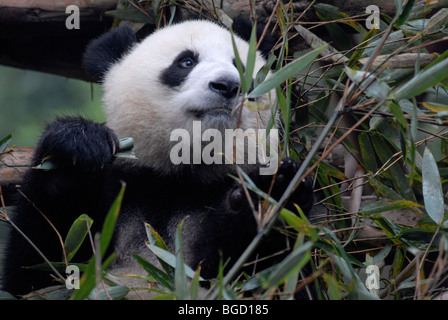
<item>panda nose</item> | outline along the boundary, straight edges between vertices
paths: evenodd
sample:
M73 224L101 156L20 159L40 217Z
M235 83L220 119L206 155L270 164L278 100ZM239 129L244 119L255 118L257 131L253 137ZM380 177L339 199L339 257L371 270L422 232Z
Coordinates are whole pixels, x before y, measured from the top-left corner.
M214 92L218 93L228 99L234 98L237 95L239 86L239 82L227 79L218 79L218 80L210 82L209 85L210 90Z

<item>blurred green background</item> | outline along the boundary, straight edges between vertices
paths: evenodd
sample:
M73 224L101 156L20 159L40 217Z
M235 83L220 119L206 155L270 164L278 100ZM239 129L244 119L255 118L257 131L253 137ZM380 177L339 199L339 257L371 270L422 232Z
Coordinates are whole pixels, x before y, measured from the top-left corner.
M0 66L0 139L13 132L13 144L17 146L34 146L47 123L51 122L57 115L82 115L88 118L103 122L105 118L101 105L102 90L99 85L49 74Z

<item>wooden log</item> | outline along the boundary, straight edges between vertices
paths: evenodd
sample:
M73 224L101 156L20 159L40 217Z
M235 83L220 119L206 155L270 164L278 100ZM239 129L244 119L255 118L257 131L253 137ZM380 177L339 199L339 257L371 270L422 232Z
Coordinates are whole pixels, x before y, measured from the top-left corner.
M0 64L20 68L45 72L88 81L94 81L85 72L82 67L82 55L88 42L110 29L113 21L105 12L116 8L119 0L3 0L0 4ZM223 11L231 18L241 15L249 16L253 11L263 23L267 20L275 7L276 1L268 0L259 0L254 2L254 8L251 8L251 2L246 0L205 0L199 5L194 1L186 1L179 4L176 13L180 14L179 19L197 18L199 14L207 12L213 16L215 6ZM371 0L326 0L325 3L336 5L354 15L365 14L365 7L370 4ZM65 10L68 5L75 5L79 7L80 19L80 29L66 29L65 22L69 15ZM295 17L301 14L312 2L307 0L293 1ZM382 0L377 2L383 13L392 14L395 9L393 2ZM301 17L301 21L318 21L313 10L308 10L305 15ZM295 41L301 41L299 36Z
M5 152L0 155L0 183L2 190L3 195L6 205L10 204L13 197L16 193L16 189L20 186L23 175L25 171L29 169L34 148L30 147L16 147L12 148L8 148Z

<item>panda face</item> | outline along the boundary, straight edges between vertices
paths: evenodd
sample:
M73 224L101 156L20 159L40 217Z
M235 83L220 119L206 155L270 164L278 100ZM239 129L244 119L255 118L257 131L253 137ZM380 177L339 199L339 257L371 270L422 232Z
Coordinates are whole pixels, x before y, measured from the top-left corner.
M235 116L231 113L238 99L237 98L240 82L234 59L228 56L221 57L214 52L210 52L204 51L202 54L186 49L177 56L169 67L162 72L161 77L161 82L176 91L179 105L183 107L183 111L189 116L208 123L213 122L212 120L222 121L225 124L232 126ZM204 98L198 100L198 96Z
M103 81L104 93L103 98L108 126L114 130L119 137L130 136L135 139L135 153L141 164L151 166L169 173L173 169L169 162L170 135L173 130L181 128L192 133L193 121L201 121L202 130L213 128L221 131L238 127L244 130L250 128L257 129L265 127L271 116L271 110L253 111L246 108L232 112L241 101L239 93L240 77L236 66L231 34L228 30L208 21L189 21L160 29L132 48L128 54L110 68ZM242 61L246 61L249 48L249 44L235 35L236 46ZM273 105L275 101L275 94L268 94L256 100L265 105ZM257 53L253 75L266 63L265 59Z

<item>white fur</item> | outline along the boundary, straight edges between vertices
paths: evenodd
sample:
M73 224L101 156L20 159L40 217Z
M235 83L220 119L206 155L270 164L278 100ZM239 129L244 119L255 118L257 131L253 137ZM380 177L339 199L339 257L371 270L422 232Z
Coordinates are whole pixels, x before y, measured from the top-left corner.
M131 49L129 53L107 73L104 83L104 102L108 126L114 130L118 137L132 136L135 141L135 152L140 163L169 174L174 169L169 157L170 144L170 134L174 129L183 128L189 130L191 135L193 117L187 110L192 109L204 109L217 107L220 102L218 95L209 89L209 82L222 76L234 79L239 82L239 73L232 63L234 55L230 32L214 23L205 21L189 21L158 30ZM188 49L199 54L199 63L192 71L181 87L173 89L160 82L160 74L170 66L178 54ZM258 112L243 108L239 127L244 130L248 128L265 128L271 116L272 110L267 110ZM203 119L202 130L209 128L223 129L227 128L236 129L238 111L233 119L222 117L209 117ZM235 36L236 45L242 61L246 62L249 46L247 42ZM272 93L256 99L257 101L273 106L276 96ZM257 53L254 76L266 61L261 55Z

